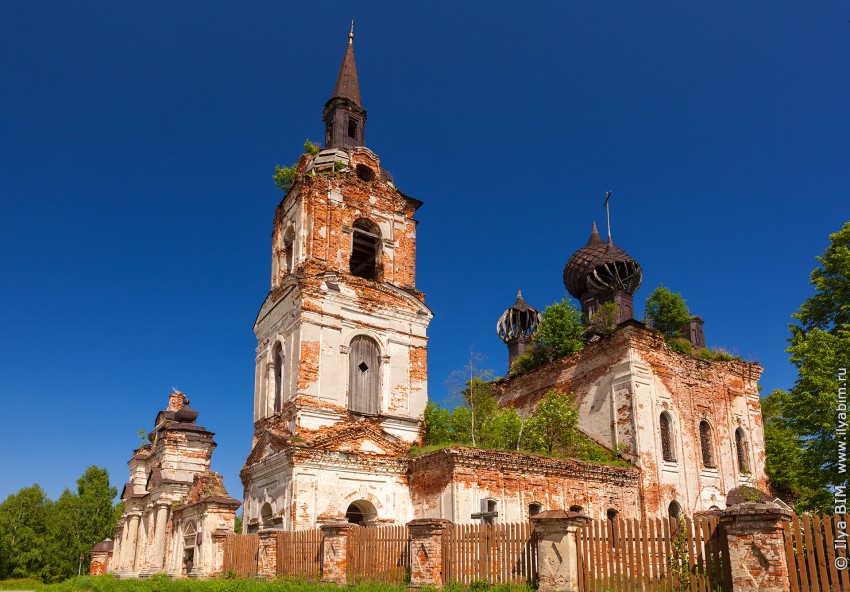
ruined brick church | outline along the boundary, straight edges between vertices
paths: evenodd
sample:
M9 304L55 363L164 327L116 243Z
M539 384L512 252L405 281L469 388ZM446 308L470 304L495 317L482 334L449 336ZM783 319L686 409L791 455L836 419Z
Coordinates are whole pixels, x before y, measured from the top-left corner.
M658 516L723 508L727 491L740 485L764 485L764 446L757 382L762 368L746 361L712 362L670 351L658 333L633 319L632 293L640 286L641 267L620 248L600 237L594 226L589 242L571 257L565 270L565 285L589 317L604 301L618 303L620 327L575 355L499 383L500 401L527 415L550 388L574 393L580 407L580 429L605 447L618 450L634 467L617 467L506 452L454 447L415 458L408 457L409 446L420 441L427 398L426 331L433 314L416 285L416 211L423 203L402 193L378 157L365 146L366 111L362 105L351 36L332 95L324 108L324 147L318 154L301 156L293 185L276 209L274 218L271 289L253 325L258 341L255 379L253 448L241 473L244 489L244 522L248 530L264 528L303 529L324 521L345 519L364 524L402 524L414 518L437 517L463 523L474 520L518 521L541 509L574 508L593 516ZM520 353L534 328L526 321L538 314L520 299L510 311L510 330L503 334L513 355ZM695 317L687 334L698 345L704 345L701 320Z
M366 111L362 105L351 33L331 98L323 108L324 148L299 158L296 176L273 216L271 286L253 325L257 338L252 449L242 469L244 531L310 529L323 522L345 520L363 525L404 524L415 518L443 518L456 522L517 522L546 509L572 509L594 518L675 516L725 507L726 492L741 485L766 486L757 364L741 361L709 361L671 351L657 332L634 319L632 296L641 284L641 266L593 226L589 241L567 260L564 285L580 302L587 319L604 302L617 302L619 326L609 335L594 337L581 352L498 382L499 402L527 416L550 389L573 393L579 407L579 429L632 464L627 467L456 446L413 458L407 451L422 439L427 398L427 329L433 315L416 283L416 212L422 202L402 192L377 155L365 146ZM218 537L232 529L237 501L230 498L209 468L213 434L198 426L179 392L157 418L150 444L134 452L130 481L122 494L127 510L116 531L116 544L107 570L130 576L165 571L173 575L204 575L220 564ZM531 342L539 314L521 298L500 318L499 331L513 360ZM694 317L686 335L697 346L705 345L700 318Z

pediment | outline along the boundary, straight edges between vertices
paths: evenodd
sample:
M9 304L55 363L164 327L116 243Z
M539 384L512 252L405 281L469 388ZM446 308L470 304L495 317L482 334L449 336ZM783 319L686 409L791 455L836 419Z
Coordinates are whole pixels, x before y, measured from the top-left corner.
M245 462L245 466L250 466L265 459L282 450L289 445L289 438L285 435L274 430L265 430L258 439Z
M383 455L399 455L407 452L407 446L399 441L396 437L369 425L358 424L343 427L330 434L319 437L311 441L309 445L312 448L342 452L368 453Z

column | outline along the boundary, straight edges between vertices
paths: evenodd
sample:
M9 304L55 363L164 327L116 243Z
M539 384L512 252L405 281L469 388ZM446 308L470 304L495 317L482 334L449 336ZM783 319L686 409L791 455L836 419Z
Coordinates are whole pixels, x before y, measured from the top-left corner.
M320 525L324 541L323 546L322 575L322 582L342 585L346 584L347 550L348 533L352 525L347 522L334 522Z
M538 591L543 592L573 592L578 590L577 531L590 520L587 516L574 512L562 510L549 510L530 517L535 529L538 553Z
M786 592L790 591L790 580L787 555L784 540L783 525L791 520L792 513L771 503L746 502L732 506L720 513L720 525L725 531L727 543L727 553L733 592L755 592L759 591Z
M409 531L410 542L411 576L409 587L413 588L430 587L442 587L444 583L442 578L443 558L443 536L451 522L444 519L415 519L407 524Z
M132 571L135 565L137 538L140 514L133 514L128 516L129 524L125 541L123 545L125 548L126 554L122 563L122 569Z
M273 530L261 530L258 535L258 565L257 576L269 579L274 579L277 574L277 556L278 534L281 531Z
M163 569L165 557L165 540L167 525L168 512L169 510L167 505L163 503L156 506L155 528L154 532L153 567L157 569Z

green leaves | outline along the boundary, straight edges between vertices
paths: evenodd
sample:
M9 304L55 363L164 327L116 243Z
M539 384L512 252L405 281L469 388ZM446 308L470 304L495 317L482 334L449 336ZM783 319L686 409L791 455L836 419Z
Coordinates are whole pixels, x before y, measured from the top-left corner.
M77 493L67 490L53 503L38 485L22 489L16 494L10 495L0 506L0 579L11 577L30 577L49 582L62 580L77 574L79 554L86 554L97 543L111 535L120 513L116 514L112 502L118 490L110 486L107 470L91 465L77 481ZM87 563L82 568L87 571Z
M295 164L290 167L283 167L279 165L275 165L275 171L273 177L272 177L277 188L286 193L291 189L297 174L297 169Z
M811 283L816 291L793 316L797 323L789 325L791 335L787 351L798 372L797 380L789 392L775 391L763 402L767 455L766 468L773 484L794 499L798 510L831 511L831 487L846 484L846 474L840 470L836 434L839 409L837 400L839 386L839 370L850 368L850 221L838 233L830 234L831 243L822 256L817 258L820 264L811 274Z
M530 417L527 423L527 434L526 438L527 448L532 451L545 453L550 455L557 451L573 451L574 444L577 440L578 410L574 403L574 396L552 390L548 392L543 400L539 402L536 409Z
M555 359L576 353L584 347L583 335L585 328L582 322L582 313L566 298L561 301L546 307L541 316L541 321L537 331L536 342L538 346L548 351L549 359Z
M645 304L645 312L653 327L662 333L668 341L681 337L681 329L690 321L691 315L680 293L674 293L660 284L648 297Z

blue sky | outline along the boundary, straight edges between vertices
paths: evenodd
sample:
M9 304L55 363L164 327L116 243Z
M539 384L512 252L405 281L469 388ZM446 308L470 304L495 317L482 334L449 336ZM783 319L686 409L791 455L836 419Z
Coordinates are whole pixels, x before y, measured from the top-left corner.
M764 365L764 391L793 384L795 373L784 352L789 317L811 293L808 277L831 234L850 218L850 9L845 2L564 2L547 4L449 3L347 3L97 2L18 2L0 3L0 275L0 395L5 422L0 434L0 498L37 481L55 498L91 464L106 466L119 490L138 429L149 428L173 386L184 390L219 444L212 460L233 496L242 498L238 472L250 448L255 338L251 326L269 286L271 217L281 196L270 181L274 165L294 162L306 138L321 138L320 112L332 89L351 18L357 18L355 46L364 105L369 112L366 139L405 193L420 198L417 283L435 314L429 333L429 394L443 400L448 373L464 365L471 349L483 353L498 374L506 370L506 349L495 334L495 321L521 288L528 302L541 308L565 295L561 274L570 254L585 243L593 220L604 222L603 193L611 189L613 239L644 266L644 286L634 296L639 317L646 295L660 282L683 294L693 312L704 317L707 340Z

